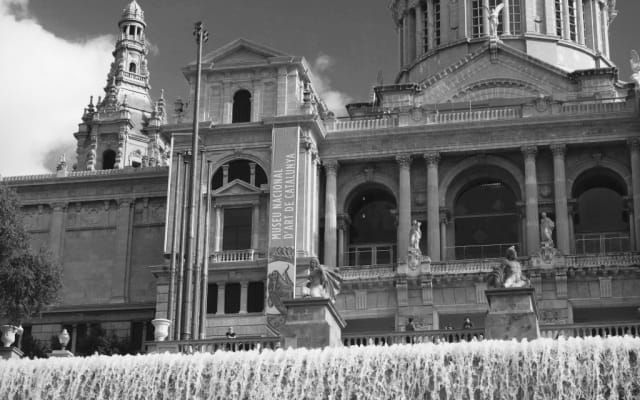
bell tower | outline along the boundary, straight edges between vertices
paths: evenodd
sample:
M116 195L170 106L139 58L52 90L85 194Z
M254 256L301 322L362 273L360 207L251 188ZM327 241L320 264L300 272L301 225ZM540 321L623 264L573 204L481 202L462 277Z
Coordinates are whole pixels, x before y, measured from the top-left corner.
M94 170L101 169L121 169L127 167L140 167L166 165L168 154L168 139L161 136L160 126L166 122L164 94L157 101L153 101L150 95L149 72L147 59L148 47L146 40L144 12L136 0L131 0L123 10L118 24L119 34L113 53L114 60L111 64L107 79L104 98L99 98L97 104L93 105L93 97L85 110L76 136L77 142L78 169Z

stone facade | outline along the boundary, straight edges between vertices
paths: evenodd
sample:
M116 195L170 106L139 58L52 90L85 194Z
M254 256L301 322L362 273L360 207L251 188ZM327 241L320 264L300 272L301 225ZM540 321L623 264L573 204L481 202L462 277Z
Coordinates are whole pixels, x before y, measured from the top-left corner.
M507 26L518 3L522 19L518 29L492 37L485 36L486 20L475 37L468 9L474 1L440 2L440 43L435 43L433 20L414 21L425 10L433 14L435 1L394 2L394 20L400 28L401 68L396 84L375 87L375 102L348 105L350 117L337 120L314 91L307 61L240 38L204 57L199 116L201 164L196 166L195 178L202 190L196 199L193 271L185 267L185 219L193 111L182 105L167 124L162 100L150 106L145 127L126 114L120 120L132 138L160 145L140 154L170 154L167 168L118 162L115 171L100 171L100 162L88 163L79 151L79 168L96 171L62 173L55 176L5 178L22 196L26 220L35 244L49 244L66 269L63 303L32 323L45 324L139 321L169 317L173 322L172 339L221 337L230 325L241 335L273 335L264 310L275 292L267 276L271 243L269 227L275 220L269 197L274 189L272 161L274 133L294 128L298 134L295 250L297 277L291 290L300 297L310 259L341 268L345 282L334 306L347 323L344 335L404 330L410 317L419 331L461 327L465 315L480 329L487 309L485 278L509 246L515 246L535 290L541 328L632 321L638 318L640 275L640 129L637 87L620 81L608 57L606 29L599 25L580 24L576 33L566 26L557 35L551 1L512 0L511 14L500 14ZM417 266L407 263L411 221L422 221L421 259ZM562 2L589 6L577 18L587 18L593 10L604 13L594 22L615 14L607 1ZM545 212L556 223L551 246L540 245L540 213ZM80 124L79 143L90 139L86 132L103 131L95 119ZM196 66L191 64L182 69L194 96ZM192 274L194 286L186 291L179 272ZM425 30L429 31L428 50L417 45Z

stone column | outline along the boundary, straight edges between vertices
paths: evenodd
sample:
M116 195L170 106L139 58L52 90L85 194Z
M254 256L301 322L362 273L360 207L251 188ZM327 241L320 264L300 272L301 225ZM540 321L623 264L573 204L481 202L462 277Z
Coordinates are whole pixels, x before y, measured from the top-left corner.
M427 226L428 254L432 261L440 261L441 257L440 228L439 201L439 192L438 165L440 157L439 153L434 152L424 154L427 170Z
M246 314L247 312L247 301L248 285L249 283L245 281L241 282L240 304L240 308L239 313L242 314Z
M503 31L505 35L511 35L510 24L510 7L509 0L503 0L504 7L502 12L503 20Z
M224 216L222 206L216 205L213 207L215 208L214 241L214 252L219 252L222 250L222 246L223 222Z
M345 220L345 216L341 215L338 222L338 248L337 252L338 254L338 258L337 262L338 267L343 267L345 258L345 240L347 224Z
M252 205L252 231L251 248L255 250L259 248L259 209L260 205L258 201Z
M324 163L326 175L325 213L324 250L324 265L336 266L337 218L337 174L339 163L334 160L326 160Z
M53 258L62 262L65 230L65 222L67 203L51 203L52 212L49 233L49 245Z
M441 260L447 260L447 225L449 221L449 214L448 210L444 209L440 209L439 217L440 227L440 250Z
M576 246L574 222L575 218L574 217L577 212L576 208L577 206L574 200L568 201L568 208L569 216L568 214L569 221L568 219L569 232L570 254L576 254Z
M118 207L116 211L116 240L114 252L114 262L111 270L112 280L111 303L122 303L126 301L126 290L128 287L127 281L129 257L129 248L131 233L131 210L134 200L132 199L118 199Z
M223 186L228 184L229 166L230 165L226 164L222 166L223 170Z
M540 247L539 219L538 212L538 194L536 168L536 160L537 146L526 146L522 148L523 156L524 154L525 172L526 220L526 235L527 251L528 255L532 255L536 253Z
M251 162L250 164L249 162L250 170L250 184L253 186L255 186L255 179L256 163Z
M635 232L634 236L635 238L635 242L631 247L636 251L640 251L640 175L640 138L631 138L628 142L630 150L631 166L632 193L633 205L633 211Z
M583 0L576 0L576 17L577 39L578 43L585 45L585 33L583 4Z
M483 35L485 36L489 36L490 32L489 25L489 11L490 9L488 0L482 0L483 8L482 16L483 22L482 20L483 26Z
M217 305L217 313L218 315L222 315L224 314L225 304L225 284L224 282L220 282L219 284L218 282Z
M553 154L554 174L555 213L557 247L563 255L570 254L570 241L566 185L565 164L565 158L566 146L562 144L550 146Z
M562 37L567 40L570 40L570 32L569 13L569 9L568 0L561 0L562 6Z
M399 190L398 213L397 247L398 251L398 264L407 263L407 254L409 247L409 234L411 223L411 198L410 171L411 157L408 155L400 155L396 157L399 167Z

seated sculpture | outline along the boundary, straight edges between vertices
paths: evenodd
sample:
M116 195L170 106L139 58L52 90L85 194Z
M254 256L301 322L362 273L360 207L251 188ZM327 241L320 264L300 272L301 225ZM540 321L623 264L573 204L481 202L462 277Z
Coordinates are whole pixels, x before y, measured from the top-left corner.
M333 302L335 302L336 297L339 293L342 280L337 267L326 266L319 263L315 258L310 261L308 273L308 280L302 292L304 297L323 298L329 299Z
M522 267L517 258L517 253L514 246L512 246L507 249L506 256L501 265L494 267L493 271L489 274L488 281L489 287L496 288L511 288L530 287L530 282L522 273Z

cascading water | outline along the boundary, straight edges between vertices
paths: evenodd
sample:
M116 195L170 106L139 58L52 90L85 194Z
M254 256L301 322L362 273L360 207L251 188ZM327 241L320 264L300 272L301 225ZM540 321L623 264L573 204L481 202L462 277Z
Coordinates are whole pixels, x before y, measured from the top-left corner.
M377 346L308 350L304 349L255 352L222 352L190 355L158 354L139 356L97 356L86 358L65 358L42 360L15 360L0 362L0 399L184 399L191 398L214 399L472 399L640 399L640 339L628 337L605 338L542 340L530 342L489 341L452 344L422 344L385 347Z

